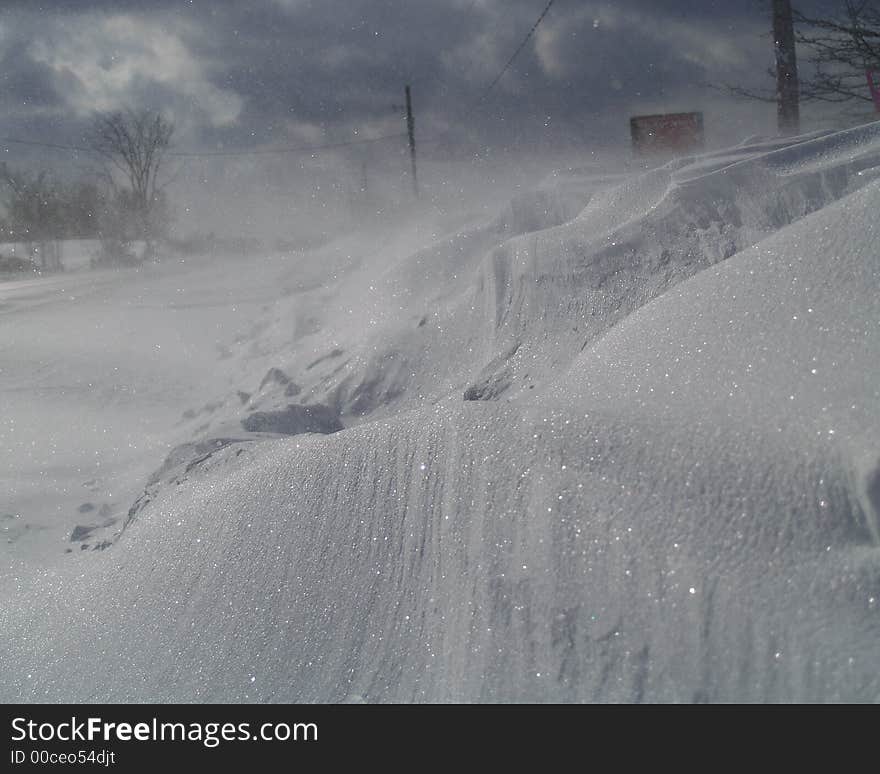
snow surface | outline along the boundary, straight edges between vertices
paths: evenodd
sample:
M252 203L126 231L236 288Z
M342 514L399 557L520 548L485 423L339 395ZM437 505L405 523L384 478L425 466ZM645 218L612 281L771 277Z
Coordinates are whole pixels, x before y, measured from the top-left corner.
M487 219L473 218L389 238L353 237L317 251L286 275L287 290L228 352L229 365L210 412L181 423L176 440L193 440L154 477L112 548L40 571L15 560L4 581L0 628L3 699L34 701L880 701L880 268L876 214L880 201L880 124L845 132L748 144L619 179L592 167L555 174ZM291 404L325 406L348 428L338 433L277 438L248 434L239 421L250 413L278 411Z
M239 364L225 354L236 339L248 336L263 306L276 300L285 287L278 277L289 270L291 261L278 255L244 271L240 261L216 258L142 270L66 274L0 283L0 390L4 415L0 419L0 446L6 454L0 470L0 538L0 553L11 560L24 553L31 563L52 564L65 548L81 549L67 540L76 525L93 526L119 521L172 446L192 438L193 422L182 422L182 412L192 410L196 426L211 410L209 396L220 390L230 391L240 381Z

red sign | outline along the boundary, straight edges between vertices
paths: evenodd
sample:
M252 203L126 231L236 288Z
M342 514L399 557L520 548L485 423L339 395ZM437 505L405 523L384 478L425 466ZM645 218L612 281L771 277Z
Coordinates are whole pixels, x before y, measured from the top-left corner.
M633 148L637 154L681 152L689 152L700 149L704 146L703 114L699 112L637 116L630 119L630 125Z
M868 83L871 95L877 112L880 112L880 74L872 70L867 70L866 73Z

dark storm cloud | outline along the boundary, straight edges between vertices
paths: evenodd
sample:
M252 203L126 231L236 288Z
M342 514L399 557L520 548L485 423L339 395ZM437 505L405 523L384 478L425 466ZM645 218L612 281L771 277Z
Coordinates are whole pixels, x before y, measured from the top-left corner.
M55 141L80 136L91 112L127 105L147 105L171 111L180 129L179 141L194 147L312 142L374 136L402 129L398 104L404 83L413 84L422 136L506 140L577 134L589 127L606 131L628 111L642 107L695 104L712 93L706 83L725 81L760 83L770 59L769 42L759 34L767 28L767 3L762 0L619 0L615 2L558 0L538 32L486 102L473 107L545 5L545 0L292 0L216 1L56 0L52 2L7 2L0 16L0 55L4 70L0 135L26 130Z
M57 106L62 99L56 88L56 77L51 69L43 64L32 61L28 55L26 43L21 40L15 40L4 46L0 55L0 105L5 112Z

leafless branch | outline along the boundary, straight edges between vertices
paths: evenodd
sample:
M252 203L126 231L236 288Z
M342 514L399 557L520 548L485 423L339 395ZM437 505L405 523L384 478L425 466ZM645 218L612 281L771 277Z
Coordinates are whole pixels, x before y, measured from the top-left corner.
M801 100L842 105L853 104L857 106L872 102L866 74L868 70L880 70L880 0L841 0L838 12L827 16L813 16L794 9L795 39L800 51L798 57L806 64L799 75ZM726 83L723 88L728 93L748 99L770 102L777 100L777 95L769 89L765 90L749 89Z
M171 143L174 126L158 113L128 111L103 114L96 117L90 139L90 146L108 163L107 176L112 182L112 187L127 198L134 215L140 222L141 237L147 244L148 251L152 249L152 243L156 230L156 213L161 201L162 189L168 184L159 182L159 174ZM114 170L124 183L124 188L117 187L113 174Z

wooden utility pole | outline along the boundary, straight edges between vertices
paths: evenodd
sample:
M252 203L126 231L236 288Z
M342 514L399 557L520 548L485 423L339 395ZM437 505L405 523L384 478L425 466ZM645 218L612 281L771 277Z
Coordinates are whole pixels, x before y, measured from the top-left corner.
M777 81L777 97L778 129L781 135L799 134L800 129L799 102L799 87L792 8L790 0L773 0L773 28Z
M409 146L411 162L411 172L414 194L417 199L419 195L419 191L417 175L415 138L415 126L412 108L411 91L410 85L405 85L405 92L406 116Z

